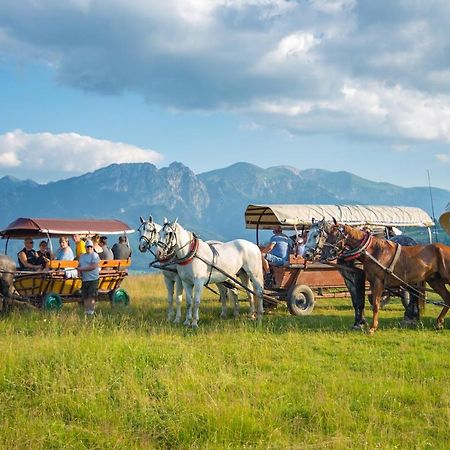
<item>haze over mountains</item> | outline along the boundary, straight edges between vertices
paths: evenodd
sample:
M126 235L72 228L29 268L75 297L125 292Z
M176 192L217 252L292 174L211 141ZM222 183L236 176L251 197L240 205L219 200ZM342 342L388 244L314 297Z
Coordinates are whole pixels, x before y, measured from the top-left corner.
M333 172L316 169L300 170L289 167L273 167L266 169L247 163L237 163L229 167L197 175L182 163L174 163L160 169L149 163L115 164L80 176L46 184L39 184L30 180L22 181L9 176L0 179L1 196L0 201L0 227L4 227L17 217L73 217L120 218L137 229L140 216L152 215L156 221L162 221L163 217L171 219L178 217L180 222L206 239L210 238L228 240L239 237L250 237L254 234L244 229L244 210L248 203L295 203L368 204L414 206L420 207L431 213L429 187L405 188L386 183L373 182L346 172ZM434 188L432 192L437 216L450 200L450 191Z

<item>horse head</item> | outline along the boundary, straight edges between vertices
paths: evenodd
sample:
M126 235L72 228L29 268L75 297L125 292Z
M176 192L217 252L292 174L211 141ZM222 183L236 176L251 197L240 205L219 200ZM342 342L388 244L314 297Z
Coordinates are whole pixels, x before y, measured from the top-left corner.
M158 243L159 239L159 233L162 227L155 222L154 223L152 216L149 216L148 220L144 220L141 215L140 219L141 223L139 230L140 234L139 241L139 250L142 252L146 252L149 248Z
M178 219L175 219L173 222L165 221L160 233L160 240L158 243L158 259L168 259L175 256L178 251L184 252L189 250L189 246L195 238L195 235L185 229L178 223Z
M330 224L326 222L324 218L318 222L313 218L311 227L308 233L307 239L304 247L303 254L304 259L311 261L317 258L321 253L328 231Z
M181 226L175 221L171 222L164 217L164 224L160 232L160 237L158 243L158 248L157 255L158 259L168 259L174 256L177 246L178 239L177 236L178 230Z
M321 252L321 261L331 261L335 259L341 255L345 250L347 238L347 234L345 226L346 225L338 224L334 218L333 220L334 224L329 224L325 240L324 240Z

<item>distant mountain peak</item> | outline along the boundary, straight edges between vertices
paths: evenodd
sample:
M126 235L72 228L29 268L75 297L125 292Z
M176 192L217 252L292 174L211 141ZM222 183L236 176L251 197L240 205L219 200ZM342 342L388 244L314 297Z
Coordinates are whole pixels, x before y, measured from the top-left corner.
M269 167L268 170L271 169L279 169L288 171L292 173L297 176L298 176L301 174L301 170L292 166L286 165L283 165L279 166Z

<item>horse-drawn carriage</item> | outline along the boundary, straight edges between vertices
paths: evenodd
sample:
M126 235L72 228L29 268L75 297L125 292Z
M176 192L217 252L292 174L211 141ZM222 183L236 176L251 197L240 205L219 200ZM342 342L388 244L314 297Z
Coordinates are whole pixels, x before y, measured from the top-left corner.
M286 302L290 312L295 315L307 315L311 313L317 298L330 298L345 297L349 295L343 277L339 272L336 265L327 265L315 262L307 262L300 254L300 242L304 241L314 219L318 220L324 218L328 220L335 218L338 222L356 226L370 227L373 231L387 235L393 227L404 228L427 228L427 239L431 241L431 233L430 228L434 223L427 213L419 208L405 207L371 206L351 205L250 205L246 208L245 215L246 229L256 229L256 242L260 244L260 230L271 230L278 225L284 230L293 233L294 251L289 257L289 261L284 267L272 267L274 282L270 289L265 289L264 295L265 303L275 305L281 302ZM399 290L394 293L407 298L407 292Z
M76 302L80 300L81 292L81 280L77 275L78 261L66 261L50 260L45 267L38 271L26 271L17 269L14 275L14 299L47 309L59 309L64 302ZM5 251L7 255L9 239L19 239L30 238L47 239L51 249L52 244L51 238L77 234L81 236L126 234L134 231L126 224L118 220L99 220L19 218L7 226L0 234L6 240ZM127 292L119 286L127 275L131 260L126 260L101 260L98 293L98 300L107 300L114 304L128 304L130 298Z

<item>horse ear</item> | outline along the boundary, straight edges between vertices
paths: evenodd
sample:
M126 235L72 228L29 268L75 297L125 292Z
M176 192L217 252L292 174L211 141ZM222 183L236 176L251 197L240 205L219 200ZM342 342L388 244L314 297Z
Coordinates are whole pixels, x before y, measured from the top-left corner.
M140 217L140 221L143 225L145 222L145 221L141 215Z
M313 224L317 221L316 220L313 216L312 220L312 224Z
M336 219L334 218L336 217L331 218L333 219L334 225L338 225L338 223Z
M150 214L149 217L148 221L150 222L153 222L153 218Z
M178 218L178 216L173 222L173 224L177 224Z
M164 225L165 225L170 222L168 220L165 216L164 218L164 222L163 220Z

